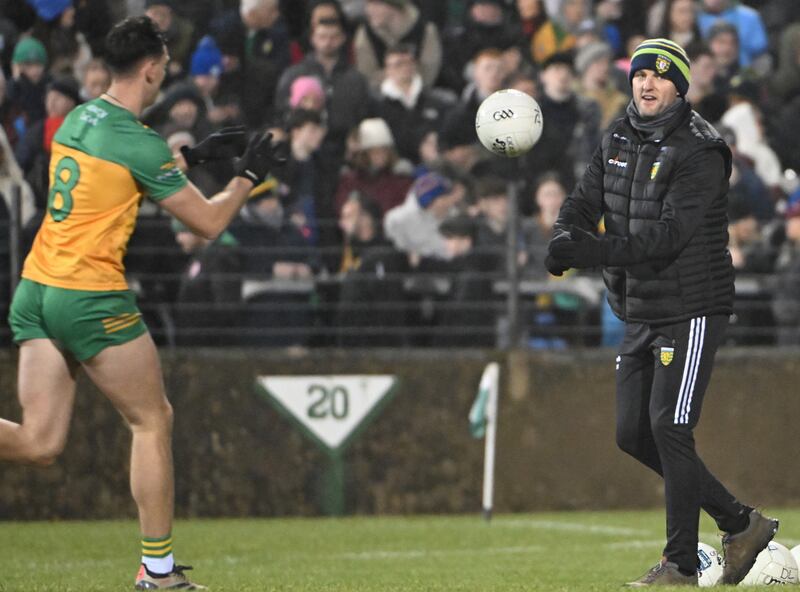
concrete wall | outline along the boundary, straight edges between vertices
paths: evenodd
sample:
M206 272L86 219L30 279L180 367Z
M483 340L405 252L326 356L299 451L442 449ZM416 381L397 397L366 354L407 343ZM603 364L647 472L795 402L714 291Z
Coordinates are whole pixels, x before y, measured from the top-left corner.
M476 512L480 502L483 442L469 437L466 420L484 364L494 359L502 364L496 495L498 512L577 508L659 507L663 500L660 480L614 447L614 351L565 353L430 351L408 352L364 352L320 351L307 354L261 351L207 351L162 352L167 384L176 413L175 442L177 514L184 516L313 515L320 511L321 482L329 460L257 394L253 384L257 375L392 373L401 380L396 396L346 453L347 511L359 513ZM697 447L708 465L741 499L751 504L779 505L800 503L798 418L800 414L798 351L728 350L720 353L697 433ZM134 516L127 478L129 434L114 410L92 386L82 379L69 442L58 464L44 470L0 464L0 518L24 519ZM0 416L16 419L20 416L15 394L15 352L0 352Z

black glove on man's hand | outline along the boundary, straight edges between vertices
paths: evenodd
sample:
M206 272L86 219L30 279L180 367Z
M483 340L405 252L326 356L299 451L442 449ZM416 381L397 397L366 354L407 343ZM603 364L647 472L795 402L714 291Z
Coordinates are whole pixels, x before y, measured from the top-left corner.
M601 265L604 261L604 249L603 241L592 234L576 226L572 226L570 230L570 240L559 240L551 242L549 249L549 255L560 263L575 268L589 268Z
M226 159L241 156L247 145L245 126L236 126L234 127L227 127L211 134L192 148L185 145L179 148L189 168L193 166L211 161Z
M544 261L544 265L549 273L554 276L562 276L565 271L569 270L569 266L563 265L559 262L555 260L552 256L548 254Z
M544 266L551 275L561 277L563 273L569 269L569 265L565 265L555 259L552 255L552 247L557 242L566 241L570 241L570 234L568 229L558 226L553 229L553 236L548 245L548 254L544 261Z
M273 169L286 163L286 142L272 143L272 134L267 132L266 136L254 136L249 142L246 150L236 165L236 175L246 178L256 185L262 182Z

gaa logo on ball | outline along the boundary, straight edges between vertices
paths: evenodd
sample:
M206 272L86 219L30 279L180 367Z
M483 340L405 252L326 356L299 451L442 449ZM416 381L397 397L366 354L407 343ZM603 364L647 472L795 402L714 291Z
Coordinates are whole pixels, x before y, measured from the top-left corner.
M495 154L506 157L517 157L530 150L541 137L543 123L541 110L537 102L526 93L512 89L506 89L495 92L485 99L478 108L475 125L477 135L482 145Z

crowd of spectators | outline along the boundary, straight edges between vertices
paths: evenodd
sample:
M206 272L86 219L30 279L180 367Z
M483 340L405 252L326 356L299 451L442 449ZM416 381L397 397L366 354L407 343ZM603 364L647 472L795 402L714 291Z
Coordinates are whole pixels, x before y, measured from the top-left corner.
M730 251L737 270L766 278L743 296L762 303L737 309L735 323L770 328L768 342L800 344L800 183L793 171L800 170L800 5L794 0L147 0L0 0L0 214L7 221L13 184L21 188L25 242L29 244L46 209L50 141L67 113L77 104L101 96L111 77L103 62L103 37L117 19L145 13L163 30L171 58L160 100L142 116L176 150L224 126L243 124L253 134L269 131L288 144L288 161L254 195L224 235L212 243L194 236L146 203L125 264L149 321L163 342L202 345L496 345L503 315L503 282L512 266L535 287L522 293L521 338L532 347L563 347L578 341L599 342L606 327L602 306L573 288L575 274L563 280L549 277L541 264L559 206L584 171L604 129L624 112L631 95L626 70L631 49L647 37L667 37L683 45L690 57L692 82L686 99L725 136L735 155L730 194ZM500 88L515 88L536 98L543 112L543 136L531 152L517 160L497 158L475 143L474 118L481 100ZM190 170L189 177L207 196L219 190L232 172L229 164ZM3 300L8 294L8 224L3 224L2 248ZM558 329L589 322L599 328L593 338ZM563 290L542 287L562 280Z

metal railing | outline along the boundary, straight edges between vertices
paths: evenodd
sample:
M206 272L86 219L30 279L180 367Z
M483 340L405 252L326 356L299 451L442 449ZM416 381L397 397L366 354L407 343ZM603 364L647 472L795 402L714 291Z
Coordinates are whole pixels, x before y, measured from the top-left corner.
M162 346L351 347L522 347L545 348L589 347L612 343L619 326L611 318L606 306L603 283L598 275L582 275L556 280L531 275L517 265L518 236L510 232L496 272L473 273L468 279L490 286L481 300L454 300L453 295L465 278L457 273L426 273L411 271L376 276L318 271L310 277L288 278L234 271L216 274L216 280L237 285L235 298L213 301L188 301L179 299L181 282L187 279L186 259L172 239L167 216L159 215L139 219L139 230L157 230L161 239L154 243L132 243L128 252L130 286L139 297L139 306L157 342ZM770 345L778 343L778 329L772 319L770 277L741 276L736 279L737 299L728 334L729 343L740 345ZM17 190L10 201L9 220L0 222L7 265L1 268L5 311L19 277L23 241L20 217L20 196ZM0 330L1 343L11 343L7 323ZM367 293L369 298L352 299L352 293ZM334 254L320 249L321 259ZM269 249L262 249L265 257L273 256Z

